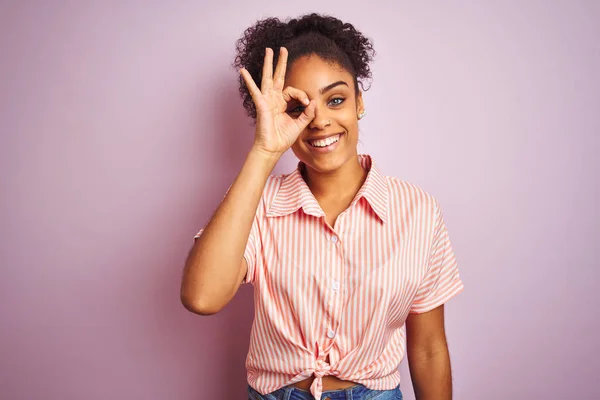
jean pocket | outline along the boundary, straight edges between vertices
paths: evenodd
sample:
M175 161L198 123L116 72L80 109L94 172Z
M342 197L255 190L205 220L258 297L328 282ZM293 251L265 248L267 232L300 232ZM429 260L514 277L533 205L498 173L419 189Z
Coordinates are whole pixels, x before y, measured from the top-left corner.
M248 384L248 390L247 388L248 394L248 399L251 400L264 400L264 398L256 391L250 386Z
M275 391L271 393L263 395L261 394L249 385L248 386L248 392L249 400L280 400L284 398L285 392L285 388L282 388Z
M373 390L367 393L363 398L363 400L402 400L403 397L401 392L399 386L394 389L390 390L383 390L381 391L377 390Z
M268 394L263 395L250 386L248 386L248 392L249 400L276 400L280 398L279 396L275 396L280 392L275 392Z

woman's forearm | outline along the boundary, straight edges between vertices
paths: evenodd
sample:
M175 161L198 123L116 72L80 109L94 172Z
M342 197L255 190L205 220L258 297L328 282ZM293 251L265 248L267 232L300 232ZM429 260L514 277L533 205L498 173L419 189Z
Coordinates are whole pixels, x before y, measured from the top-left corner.
M447 346L443 346L438 350L431 353L413 354L409 354L409 366L415 394L417 400L452 400L452 384L450 360Z

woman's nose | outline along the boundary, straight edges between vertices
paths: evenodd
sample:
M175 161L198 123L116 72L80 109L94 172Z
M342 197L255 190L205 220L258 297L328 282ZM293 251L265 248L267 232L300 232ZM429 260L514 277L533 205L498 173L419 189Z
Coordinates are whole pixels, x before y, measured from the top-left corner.
M318 106L315 110L315 116L313 120L311 121L310 126L313 129L318 129L322 130L326 128L327 126L331 125L331 119L327 117L326 113L322 111L318 110Z

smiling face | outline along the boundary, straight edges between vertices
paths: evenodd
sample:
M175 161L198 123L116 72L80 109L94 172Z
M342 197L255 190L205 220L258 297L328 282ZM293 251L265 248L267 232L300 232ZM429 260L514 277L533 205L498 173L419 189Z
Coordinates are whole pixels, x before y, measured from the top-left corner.
M285 86L291 86L305 92L311 100L316 100L315 117L300 135L292 147L294 154L308 167L319 173L327 173L336 171L357 157L358 129L358 115L364 111L361 92L357 97L353 76L346 70L337 64L326 61L315 55L301 57L293 62L286 75ZM292 102L288 106L288 113L295 118L301 114L303 107L300 103Z

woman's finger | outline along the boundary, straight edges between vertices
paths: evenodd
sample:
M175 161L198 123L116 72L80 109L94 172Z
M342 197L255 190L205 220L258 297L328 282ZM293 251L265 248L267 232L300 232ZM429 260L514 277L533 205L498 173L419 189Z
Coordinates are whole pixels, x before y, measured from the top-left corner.
M315 112L316 104L315 100L311 100L300 116L294 120L295 123L300 132L305 129L308 125L315 117Z
M261 94L260 90L257 86L250 74L245 68L241 68L240 70L240 74L241 74L252 98L255 103L256 103L257 99Z
M265 48L265 54L263 68L261 87L261 91L264 95L269 89L270 91L273 87L273 50L269 48Z
M287 67L287 63L288 53L286 47L280 47L280 53L279 57L275 71L273 89L279 91L281 91L283 88L285 77Z
M294 87L288 86L283 90L282 94L284 99L287 104L294 99L298 100L301 103L305 106L308 106L309 102L308 95L303 91Z

